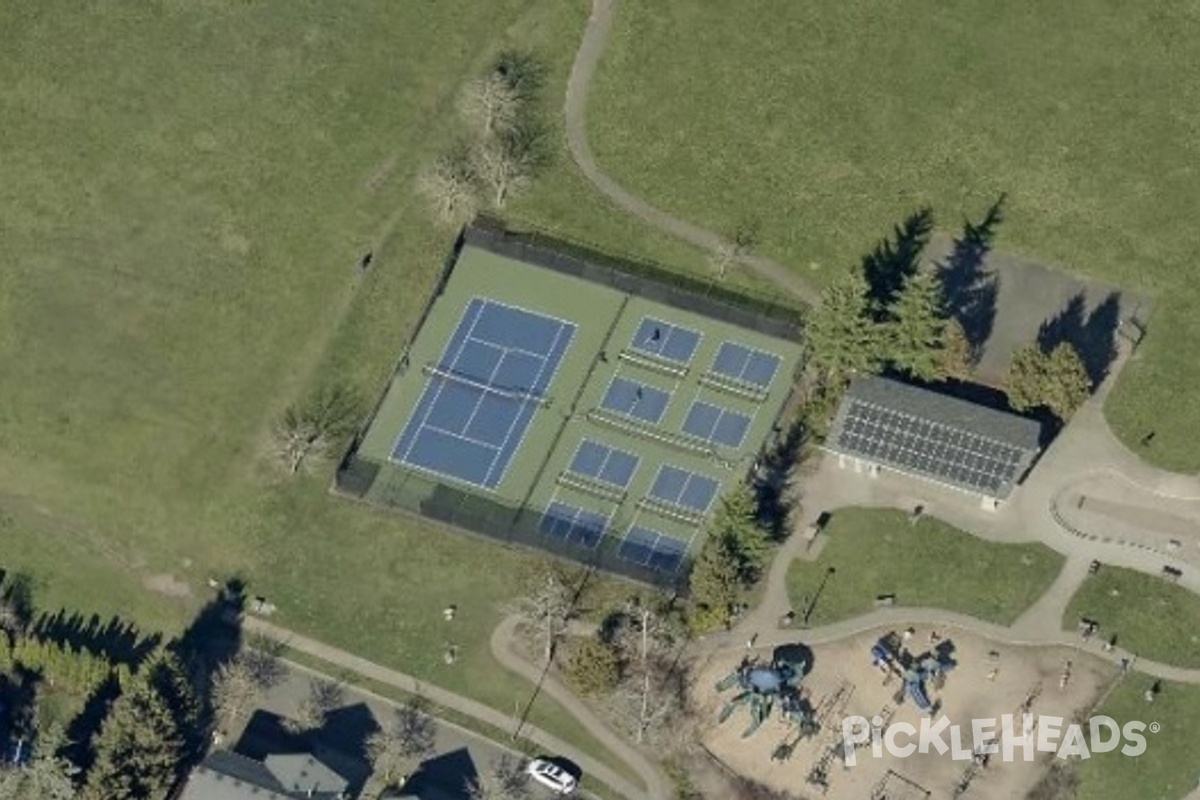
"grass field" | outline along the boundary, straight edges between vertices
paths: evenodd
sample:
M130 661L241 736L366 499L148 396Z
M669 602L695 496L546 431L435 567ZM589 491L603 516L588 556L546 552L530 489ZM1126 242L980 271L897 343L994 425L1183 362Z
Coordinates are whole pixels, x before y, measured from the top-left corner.
M371 397L381 386L452 236L432 225L412 193L412 176L453 133L455 94L504 45L544 47L553 66L574 49L586 10L545 0L503 0L476 7L356 0L333 7L309 0L148 4L109 0L82 7L55 0L8 9L0 36L3 182L0 197L6 247L0 258L0 374L5 375L5 401L0 411L1 567L34 575L40 605L123 616L146 628L176 630L203 601L207 577L239 574L280 607L279 621L508 710L529 688L497 667L486 651L487 637L529 558L328 497L328 473L288 481L265 458L269 428L284 407L318 384L339 380ZM582 731L555 703L541 700L533 718L545 728L584 745ZM449 601L463 609L452 633L440 627L440 609ZM441 651L451 637L462 654L452 671L441 664ZM373 271L360 281L354 264L373 247Z
M1008 194L1007 216L998 232L998 247L1158 295L1158 304L1141 359L1133 363L1110 402L1110 420L1128 443L1155 428L1159 437L1147 456L1166 467L1200 470L1200 453L1188 446L1186 432L1200 428L1200 406L1174 401L1200 389L1200 362L1188 355L1200 345L1200 291L1192 275L1191 218L1183 209L1200 206L1200 188L1191 166L1199 157L1200 89L1186 78L1189 49L1184 32L1200 20L1195 4L1178 0L1149 7L1098 0L1053 7L965 0L902 3L755 0L735 6L670 0L660 3L622 3L590 96L587 123L598 161L616 180L660 207L719 231L750 219L759 229L762 250L821 282L843 273L914 208L931 203L944 230L953 234L964 216L976 218L1002 193Z
M1183 667L1200 668L1200 597L1181 587L1144 573L1122 568L1105 566L1097 575L1089 577L1072 599L1064 615L1063 627L1072 630L1082 616L1100 622L1100 634L1105 637L1116 635L1121 646L1146 658Z
M793 609L807 610L813 593L821 584L830 566L836 570L821 592L809 621L812 627L839 621L872 611L877 595L895 593L897 606L932 607L966 614L1003 625L1010 624L1050 586L1061 568L1064 558L1042 545L1010 545L989 543L928 516L911 526L905 513L900 511L854 508L835 511L826 529L829 539L816 562L794 560L786 578Z
M1178 800L1195 788L1200 780L1200 752L1195 745L1200 732L1200 686L1163 682L1160 693L1153 704L1146 703L1143 694L1155 682L1146 676L1134 672L1121 683L1095 713L1111 716L1119 725L1134 720L1150 724L1156 721L1161 727L1158 733L1145 732L1147 747L1142 755L1130 758L1117 751L1097 754L1079 764L1080 787L1077 797L1088 800L1128 800L1135 798Z

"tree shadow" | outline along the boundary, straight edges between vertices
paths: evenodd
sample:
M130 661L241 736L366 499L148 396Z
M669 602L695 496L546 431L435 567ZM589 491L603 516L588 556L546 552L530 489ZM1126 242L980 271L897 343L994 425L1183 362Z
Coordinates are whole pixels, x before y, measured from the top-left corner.
M86 618L81 614L61 609L53 614L44 613L36 618L29 627L29 634L38 639L68 646L76 650L86 650L109 661L114 665L124 664L135 672L161 643L161 636L157 633L142 637L136 626L115 616L106 622L96 615Z
M186 768L201 760L215 725L216 716L213 699L214 678L219 670L236 656L242 645L241 616L245 606L245 584L239 579L235 578L228 581L198 613L192 622L168 647L169 652L178 658L184 669L197 702L195 729L188 732Z
M0 569L0 602L12 611L19 628L23 629L29 626L34 616L33 593L33 580L28 574L17 572L10 572Z
M972 364L979 364L984 344L990 336L994 325L998 292L998 276L986 269L984 261L992 246L996 228L1003 220L1003 211L1006 195L1002 194L988 210L980 222L964 221L962 233L954 241L951 251L943 263L937 265L937 274L942 286L942 301L944 307L961 325L969 346Z
M1037 340L1040 347L1047 352L1063 342L1070 343L1079 354L1094 389L1108 375L1108 370L1117 354L1116 337L1120 321L1120 296L1118 292L1110 292L1105 300L1088 313L1085 295L1081 292L1072 297L1065 308L1054 317L1043 323L1039 330Z
M63 749L63 753L71 762L85 773L92 765L95 759L94 740L108 714L111 705L120 694L121 688L114 672L96 687L88 697L82 709L71 721L66 730L66 744Z
M793 470L810 435L806 420L802 418L794 421L782 437L777 437L757 464L751 483L755 504L757 521L768 533L771 540L780 542L787 538L790 531L789 521L794 505L788 492Z
M892 236L879 241L871 252L862 259L863 274L868 284L868 294L880 314L891 305L909 277L917 271L921 254L928 243L934 220L931 207L925 206L910 214L900 225L894 227Z
M468 787L476 783L480 776L478 769L466 747L436 756L423 762L415 773L409 778L404 787L405 792L416 798L427 798L441 800L471 800L471 794Z

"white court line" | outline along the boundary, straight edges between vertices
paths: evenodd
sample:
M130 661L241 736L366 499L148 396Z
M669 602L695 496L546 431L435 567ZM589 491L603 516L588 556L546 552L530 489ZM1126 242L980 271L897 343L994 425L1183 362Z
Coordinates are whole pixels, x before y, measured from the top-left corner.
M466 431L472 423L488 392L481 389L470 414L463 426L462 430ZM487 387L494 387L493 379L500 366L502 359L497 361L487 379L485 383Z
M411 441L403 456L400 459L402 463L409 463L409 457L421 430L425 427L432 410L440 398L442 391L449 381L442 379L441 384L437 388L434 395L431 399L420 422L415 430ZM467 340L471 335L482 313L482 305L480 305L472 321L469 328L454 357L454 363L458 359ZM399 435L396 442L393 446L393 459L394 457L394 450L400 439L408 429L408 425L406 424ZM432 381L432 377L427 382L425 392L429 391ZM460 319L459 326L464 321ZM408 423L412 422L411 416ZM468 309L471 307L468 302ZM457 326L454 332L457 333ZM424 397L424 391L421 396Z
M549 350L535 379L531 389L535 389L540 383L544 372L550 360L549 355L554 353L564 330L569 330L566 342L555 366L556 370L560 365L572 338L576 327L574 324L561 323ZM497 456L504 450L512 436L517 421L527 406L523 403L511 422L500 450L498 451ZM513 452L504 466L498 479L497 485L502 482L512 461L519 443L519 440ZM539 395L544 395L544 391L552 381L555 374L551 374L547 382L547 386L537 390ZM526 423L522 436L527 432L529 426L533 421L532 415ZM487 475L490 476L496 465L495 459L489 467ZM536 416L536 407L532 413Z
M470 337L470 341L485 345L508 352L513 352L532 357L544 362L548 359L548 354L542 354L520 348L503 345L493 341L474 337Z
M432 425L427 425L422 429L436 432L465 441L471 444L493 450L498 450L497 446L465 435Z

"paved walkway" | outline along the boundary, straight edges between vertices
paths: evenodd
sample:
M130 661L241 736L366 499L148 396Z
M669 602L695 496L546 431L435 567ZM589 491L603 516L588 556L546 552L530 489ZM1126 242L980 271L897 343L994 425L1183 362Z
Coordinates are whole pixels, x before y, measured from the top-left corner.
M585 122L585 114L588 89L612 26L618 0L593 0L592 11L569 76L564 111L568 144L572 157L585 177L602 193L619 207L661 231L711 252L717 252L726 242L720 235L662 211L625 189L601 169L589 145ZM758 255L748 253L738 256L736 260L786 291L801 298L811 306L820 303L820 290L788 267Z
M421 695L437 704L470 716L502 730L515 730L518 722L515 718L469 698L423 682L410 675L393 670L348 652L300 635L256 617L247 616L243 622L246 632L257 634L333 665L409 693ZM550 752L568 757L588 774L605 784L624 797L635 800L648 797L647 792L588 754L582 753L564 741L536 727L527 724L522 727L522 735ZM656 785L658 773L642 776L648 785ZM567 706L572 713L577 713L582 705L577 699ZM651 800L667 800L669 793L650 796ZM631 767L640 774L639 763L630 763Z
M820 548L820 538L811 552L803 536L795 535L784 545L768 572L762 602L726 635L711 637L701 646L701 652L743 647L752 635L764 646L799 639L808 642L830 641L885 625L929 624L952 627L1009 644L1058 645L1089 651L1115 662L1135 656L1118 648L1104 654L1101 641L1085 642L1074 633L1062 630L1062 620L1069 602L1086 577L1092 560L1158 575L1165 564L1183 570L1178 584L1200 594L1200 571L1173 554L1134 540L1102 539L1067 524L1056 505L1064 487L1072 486L1084 475L1095 474L1097 464L1110 465L1106 469L1163 496L1191 498L1200 495L1200 479L1161 472L1141 462L1113 436L1102 415L1102 405L1127 354L1122 354L1107 380L1041 458L1027 484L998 512L983 511L968 496L886 471L875 479L838 468L836 457L822 457L817 467L798 479L804 516L799 529L822 513L850 506L870 506L909 509L922 504L927 512L981 538L1001 542L1041 542L1067 557L1063 569L1049 589L1008 628L963 615L934 609L890 608L832 625L809 630L779 629L779 619L792 608L786 585L787 568L795 558L813 558ZM1181 668L1137 658L1136 669L1167 680L1200 684L1200 670Z
M513 646L516 641L516 630L519 620L515 617L507 617L494 631L490 642L492 654L501 665L525 678L535 685L541 682L541 689L563 705L595 738L637 772L649 790L648 797L665 799L674 796L672 783L655 763L634 747L622 736L612 731L588 706L551 674L543 676L543 670L518 654Z

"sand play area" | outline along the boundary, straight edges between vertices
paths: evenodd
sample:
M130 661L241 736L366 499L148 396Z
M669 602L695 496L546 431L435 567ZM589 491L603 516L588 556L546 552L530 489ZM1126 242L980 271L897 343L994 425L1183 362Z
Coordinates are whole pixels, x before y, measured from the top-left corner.
M713 686L722 678L735 671L745 654L770 662L773 649L722 653L711 660L697 681L698 703L714 722L702 739L707 748L734 771L800 797L834 800L938 800L962 797L983 800L1009 800L1024 797L1045 771L1054 755L1035 752L1033 762L1006 763L995 755L983 767L934 752L898 758L884 751L882 758L873 757L869 744L856 750L857 765L848 769L841 758L842 720L851 715L909 723L919 728L923 715L908 696L895 702L903 681L894 676L885 684L883 670L872 665L871 646L891 629L879 629L833 643L812 646L812 669L802 683L805 698L816 712L820 730L813 737L799 740L786 760L772 760L773 751L784 741L796 742L795 729L781 720L777 709L750 738L741 738L751 720L749 708L739 706L724 724L716 724L722 705L739 692L736 687L719 695ZM948 644L954 663L939 691L936 680L929 682L929 699L935 703L934 720L943 715L962 727L964 748L971 748L971 721L1018 714L1026 704L1032 714L1070 718L1087 715L1115 676L1111 665L1068 648L1021 647L996 644L951 628L935 631L917 626L903 644L914 656ZM826 788L808 781L815 766L824 765ZM969 778L967 789L956 795L956 789ZM796 642L804 643L803 632L797 632Z

